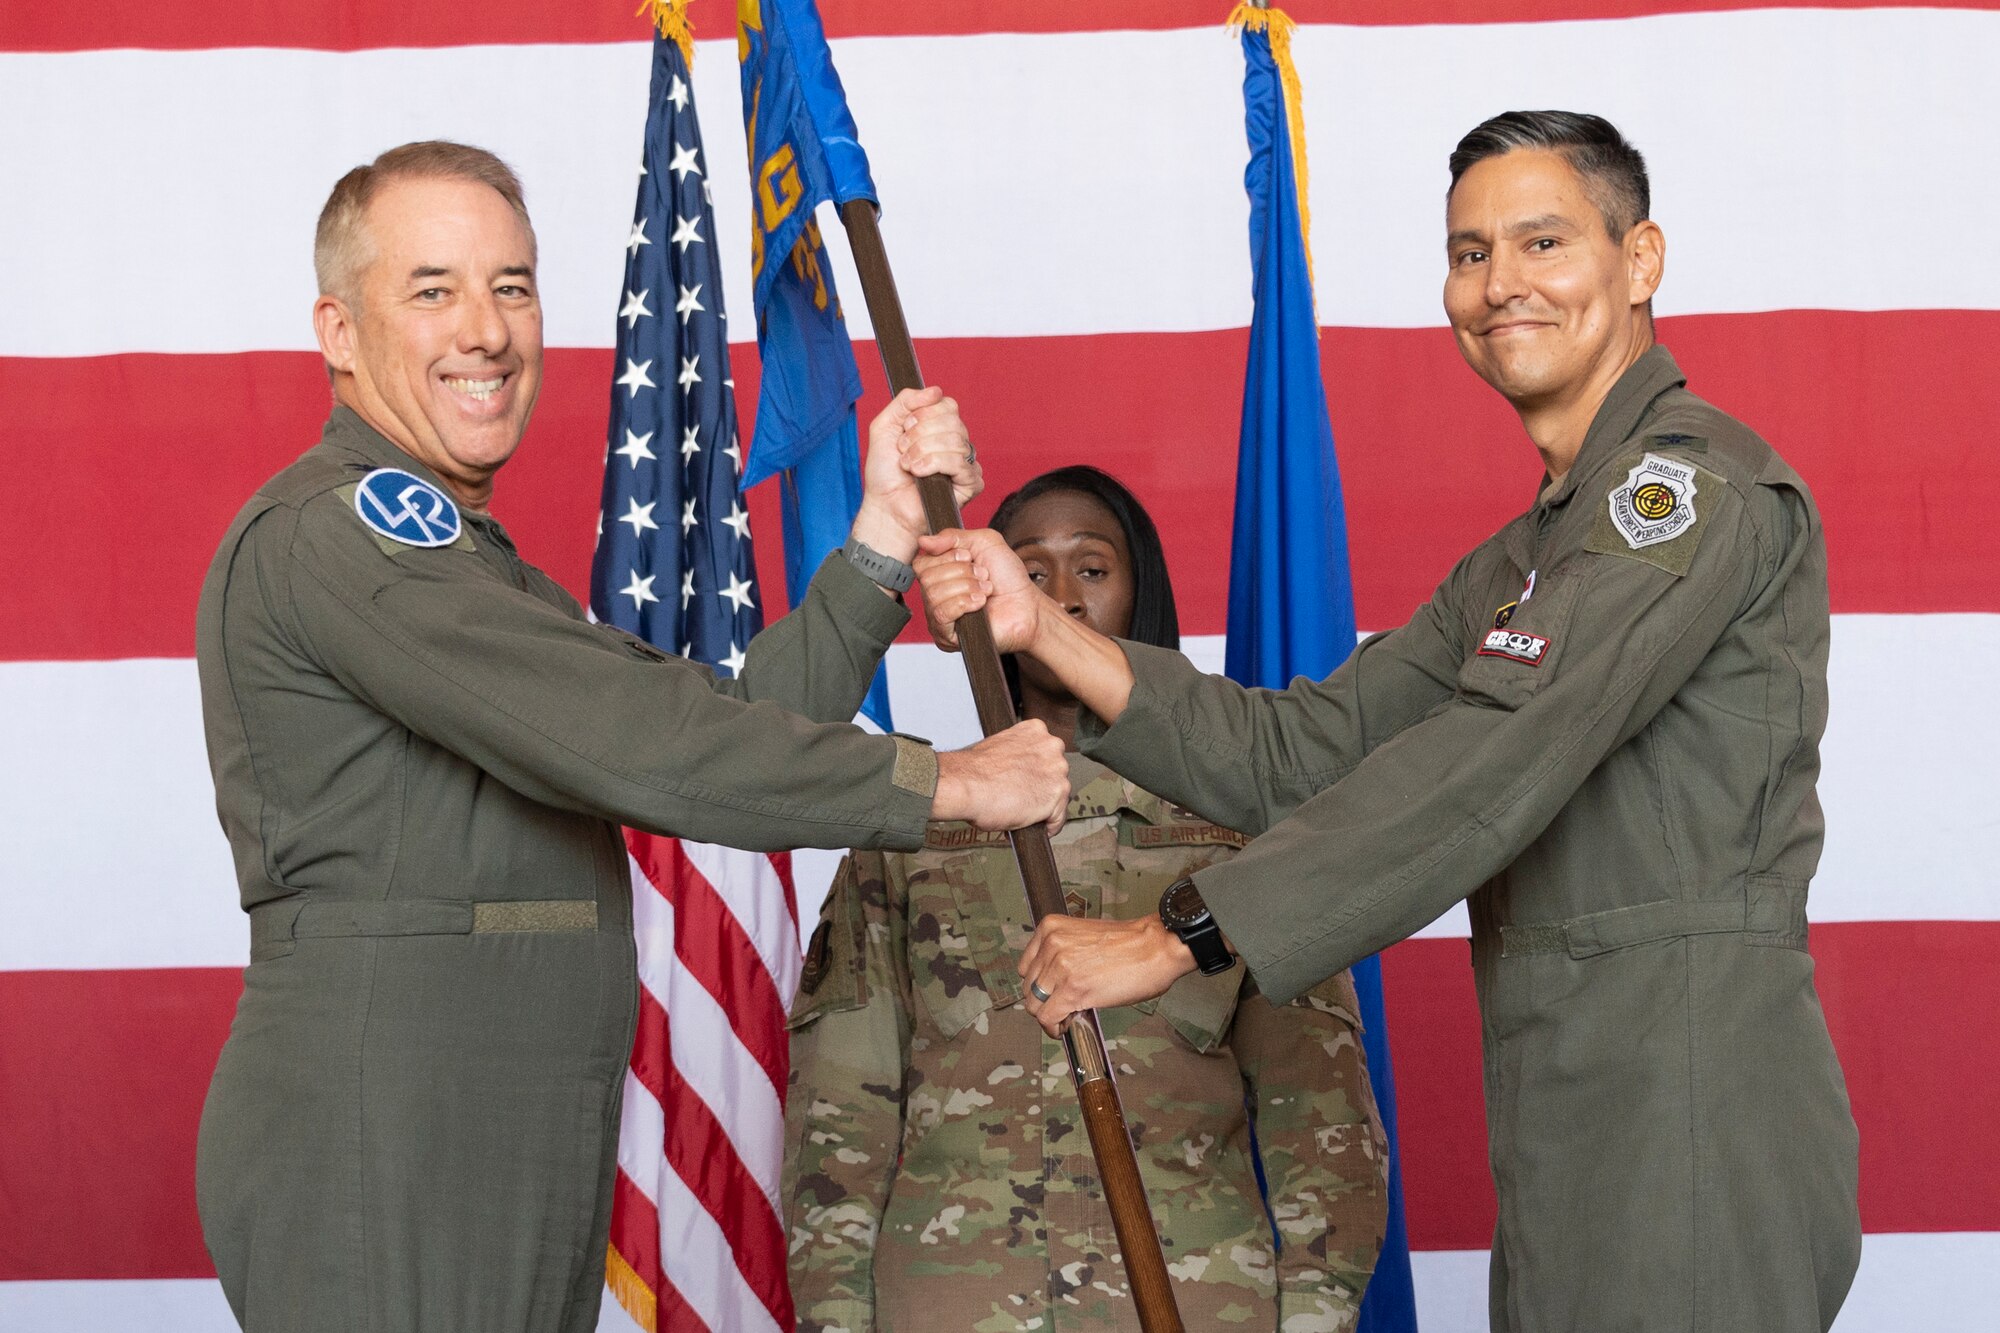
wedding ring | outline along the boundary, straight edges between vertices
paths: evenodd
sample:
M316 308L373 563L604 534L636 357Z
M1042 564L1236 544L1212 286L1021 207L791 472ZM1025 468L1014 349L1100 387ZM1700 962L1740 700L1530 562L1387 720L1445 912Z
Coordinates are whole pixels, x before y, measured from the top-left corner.
M1043 989L1038 982L1031 982L1029 988L1031 992L1039 1002L1047 1003L1052 997L1052 993Z

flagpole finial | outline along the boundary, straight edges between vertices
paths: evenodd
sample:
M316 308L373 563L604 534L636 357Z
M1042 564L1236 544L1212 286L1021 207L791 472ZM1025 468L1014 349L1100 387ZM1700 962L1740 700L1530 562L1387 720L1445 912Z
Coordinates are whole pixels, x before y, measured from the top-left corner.
M645 16L650 18L660 35L676 43L691 70L694 56L692 26L686 12L688 0L642 0L635 16Z

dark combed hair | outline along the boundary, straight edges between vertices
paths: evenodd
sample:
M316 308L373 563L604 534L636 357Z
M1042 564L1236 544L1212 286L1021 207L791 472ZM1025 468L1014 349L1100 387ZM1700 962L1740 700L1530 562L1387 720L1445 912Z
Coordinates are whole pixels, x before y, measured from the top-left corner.
M1450 157L1450 194L1466 171L1481 161L1521 149L1559 152L1580 176L1613 241L1621 241L1632 226L1650 217L1650 185L1644 158L1608 120L1594 114L1549 110L1541 111L1509 111L1486 120L1463 137Z
M1032 479L1000 501L988 525L1004 534L1008 524L1031 501L1053 493L1075 493L1097 501L1113 515L1123 532L1132 567L1134 601L1129 640L1178 650L1180 638L1174 595L1162 545L1155 523L1131 491L1110 474L1089 465L1076 465L1048 471ZM1020 701L1018 669L1011 653L1003 659L1008 683L1018 708Z

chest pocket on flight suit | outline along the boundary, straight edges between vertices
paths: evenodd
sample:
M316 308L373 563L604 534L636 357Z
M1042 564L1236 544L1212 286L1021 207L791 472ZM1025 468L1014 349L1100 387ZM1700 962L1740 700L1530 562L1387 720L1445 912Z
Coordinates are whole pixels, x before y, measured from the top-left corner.
M1491 605L1482 611L1483 602L1468 607L1468 654L1458 674L1458 694L1471 702L1512 710L1525 704L1557 670L1590 565L1572 554L1536 574L1533 594L1524 601L1510 601L1513 590L1502 587L1489 590Z

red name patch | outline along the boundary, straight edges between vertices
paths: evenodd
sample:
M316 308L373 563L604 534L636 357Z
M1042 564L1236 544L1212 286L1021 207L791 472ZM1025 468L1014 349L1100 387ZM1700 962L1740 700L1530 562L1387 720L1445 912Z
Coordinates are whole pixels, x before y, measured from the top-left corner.
M1496 629L1487 635L1476 655L1506 658L1532 666L1540 666L1550 645L1550 641L1544 637L1502 629Z

